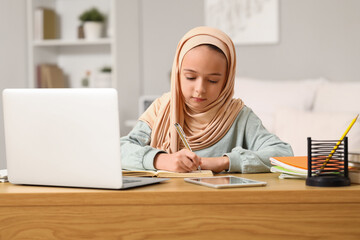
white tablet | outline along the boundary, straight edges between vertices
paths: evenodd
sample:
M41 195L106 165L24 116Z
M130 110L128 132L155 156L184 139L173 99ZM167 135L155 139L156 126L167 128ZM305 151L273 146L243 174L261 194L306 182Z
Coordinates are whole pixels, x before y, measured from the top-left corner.
M232 176L215 176L217 177L212 177L184 178L185 181L191 183L203 185L208 187L219 188L243 187L261 186L265 186L267 184L266 182L249 179L240 177Z

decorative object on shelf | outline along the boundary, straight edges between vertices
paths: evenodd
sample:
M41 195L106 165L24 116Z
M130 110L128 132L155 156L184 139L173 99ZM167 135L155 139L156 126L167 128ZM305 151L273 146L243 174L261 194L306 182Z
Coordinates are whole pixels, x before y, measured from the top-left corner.
M105 66L97 73L95 78L94 79L93 85L94 87L103 88L107 88L111 87L111 71L112 71L111 67Z
M101 38L102 36L102 28L104 23L105 17L98 9L94 7L82 13L79 18L83 23L85 39L91 40Z
M56 39L57 37L57 27L56 14L54 10L47 8L40 7L35 10L34 17L34 39L37 40L52 39Z
M64 88L68 87L68 85L63 72L62 69L55 64L41 64L37 66L37 87L40 88Z
M86 71L86 75L85 76L82 80L81 83L82 87L89 87L90 83L90 77L91 73L90 71Z
M82 23L80 26L79 24L77 35L78 33L78 39L84 39L85 35L84 37L84 27Z

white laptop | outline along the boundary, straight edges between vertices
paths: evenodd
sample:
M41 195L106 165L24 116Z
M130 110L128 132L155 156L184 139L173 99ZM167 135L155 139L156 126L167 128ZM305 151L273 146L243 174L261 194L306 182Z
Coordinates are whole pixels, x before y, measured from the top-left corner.
M122 177L122 172L120 154L120 139L117 91L113 89L72 89L4 89L3 94L4 126L5 134L6 156L9 182L15 184L43 185L94 188L120 189L147 185L167 180L159 178L144 178Z

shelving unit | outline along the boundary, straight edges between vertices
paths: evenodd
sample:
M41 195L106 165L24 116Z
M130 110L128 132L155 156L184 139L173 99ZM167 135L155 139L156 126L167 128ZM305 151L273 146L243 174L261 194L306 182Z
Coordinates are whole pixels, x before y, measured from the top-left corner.
M96 45L108 45L112 44L112 39L108 38L104 38L94 41L89 41L81 39L77 40L60 40L54 39L56 40L34 40L33 45L33 46L37 47L54 46L84 46L89 45L87 46Z
M116 22L111 19L116 19L116 5L116 0L27 0L28 44L28 71L29 75L28 84L28 88L36 87L36 80L37 82L36 71L37 65L45 63L56 64L62 69L68 82L70 87L81 87L81 80L85 75L86 71L90 71L92 80L97 75L101 68L108 66L112 67L111 78L111 87L117 88L116 73L117 60L116 57L116 27L112 24ZM78 17L84 11L93 7L97 8L106 15L103 38L95 40L78 39L77 30L81 23ZM46 40L35 40L34 35L34 16L35 10L39 7L44 7L52 9L56 12L58 25L58 39Z

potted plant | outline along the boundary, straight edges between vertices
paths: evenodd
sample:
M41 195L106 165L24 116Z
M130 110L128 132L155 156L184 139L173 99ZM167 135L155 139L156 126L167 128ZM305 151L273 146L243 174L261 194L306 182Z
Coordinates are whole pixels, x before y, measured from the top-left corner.
M93 86L96 87L103 88L107 88L111 87L112 84L111 80L111 76L112 68L109 66L105 66L100 69L100 70L96 75Z
M102 31L102 27L105 19L105 16L96 8L94 7L90 9L83 12L79 17L79 18L83 23L83 24L85 39L91 39L89 40L101 38Z

